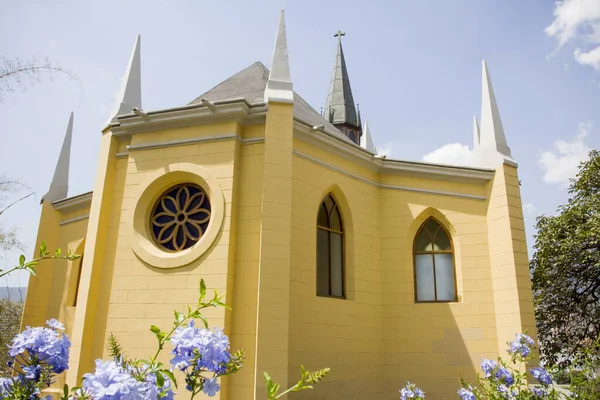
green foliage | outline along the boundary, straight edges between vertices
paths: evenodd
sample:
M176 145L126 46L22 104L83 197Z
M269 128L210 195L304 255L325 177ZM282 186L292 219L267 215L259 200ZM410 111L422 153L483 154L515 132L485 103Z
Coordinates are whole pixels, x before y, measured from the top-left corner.
M116 338L113 333L110 333L107 342L108 353L111 358L118 359L122 359L126 360L127 358L125 354L121 345Z
M557 215L543 215L537 219L534 252L530 265L538 333L542 358L549 365L567 366L580 352L600 335L600 152L594 150L589 153L589 159L581 164L576 178L571 181L569 192L571 196L567 203L559 207Z
M264 372L264 377L267 387L268 400L275 400L291 392L296 392L307 389L313 389L313 385L323 380L330 370L328 367L321 370L311 372L307 371L301 364L301 378L295 385L279 394L278 393L280 386L278 383L274 383L270 375L266 372Z
M600 337L592 345L584 348L578 353L577 357L572 364L569 370L570 380L570 390L575 395L578 400L596 400L600 398L600 359L598 355L600 354Z
M19 333L21 318L23 311L23 301L15 301L8 298L2 298L0 301L0 348L5 350L10 343L11 343L13 338ZM8 355L7 351L0 351L0 373L7 373L7 364L10 358Z
M26 257L22 254L20 256L18 265L7 271L0 270L0 278L11 273L18 270L24 270L28 271L31 275L36 275L35 269L38 265L40 261L48 259L63 259L72 261L80 258L80 256L72 253L69 251L67 255L62 255L61 249L57 249L52 253L48 251L47 246L45 241L43 241L38 252L38 256L30 261L26 261Z

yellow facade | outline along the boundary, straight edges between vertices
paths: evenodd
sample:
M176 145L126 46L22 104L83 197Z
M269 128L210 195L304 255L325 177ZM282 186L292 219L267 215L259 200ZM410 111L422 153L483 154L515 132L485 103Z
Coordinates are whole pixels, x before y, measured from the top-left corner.
M95 358L107 358L106 339L112 332L132 357L148 358L156 349L156 339L149 329L151 323L167 330L172 324L173 310L182 311L197 301L200 278L223 295L233 312L220 308L206 310L211 326L224 327L234 349L245 347L247 357L240 373L223 379L219 399L238 400L266 398L262 372L267 371L284 387L298 379L300 363L309 369L331 367L330 375L314 390L294 394L291 398L322 399L395 399L406 381L417 382L430 399L456 398L459 376L474 382L481 358L496 358L515 332L535 332L522 210L516 164L502 161L493 169L455 167L391 160L379 157L325 129L304 121L295 96L293 101L251 102L237 98L208 106L204 103L147 114L121 116L104 130L94 192L43 204L37 243L45 239L50 249L59 247L83 255L79 261L48 260L30 280L22 325L40 325L52 317L63 321L73 343L68 371L59 383L79 384L84 373L93 371ZM211 201L211 220L203 237L192 248L179 252L162 251L149 237L149 219L158 197L172 186L189 182L204 188ZM449 232L453 246L457 302L416 303L413 243L420 226L432 216ZM331 194L340 208L344 229L344 298L317 296L317 210L326 195ZM180 384L179 399L188 396ZM169 362L168 347L161 360Z

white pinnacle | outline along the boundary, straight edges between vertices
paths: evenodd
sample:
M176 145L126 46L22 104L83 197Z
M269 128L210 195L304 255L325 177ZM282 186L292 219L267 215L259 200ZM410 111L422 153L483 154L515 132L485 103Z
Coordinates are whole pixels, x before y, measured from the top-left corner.
M116 116L131 113L133 108L136 107L142 110L141 93L141 68L140 45L141 38L139 34L136 38L133 50L124 76L121 84L121 88L118 95L112 112L107 123L108 124L118 121L117 120Z
M516 166L516 162L512 158L510 148L508 147L501 120L486 62L482 60L482 89L481 122L479 132L479 146L476 146L475 159L478 166L495 168L499 163L507 163Z
M360 142L360 146L368 151L373 154L377 154L377 150L372 139L367 121L365 121L363 132L363 134L361 137Z
M268 81L265 89L264 98L265 102L274 101L274 102L293 103L293 86L291 81L287 43L284 11L282 8L280 16L272 62Z
M72 136L73 126L73 111L70 116L66 132L60 154L56 166L53 178L48 191L42 198L42 202L47 201L52 202L66 198L68 193L69 173L70 156Z

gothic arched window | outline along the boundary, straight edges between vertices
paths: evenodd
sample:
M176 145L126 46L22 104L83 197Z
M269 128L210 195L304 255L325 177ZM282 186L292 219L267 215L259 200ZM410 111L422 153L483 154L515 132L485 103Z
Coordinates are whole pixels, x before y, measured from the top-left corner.
M415 298L416 302L448 302L457 300L452 242L447 232L441 224L431 217L421 226L415 238L413 250L414 254Z
M339 209L332 195L328 194L324 199L319 208L317 223L317 294L322 296L345 297L344 271L344 236L342 218L340 214Z

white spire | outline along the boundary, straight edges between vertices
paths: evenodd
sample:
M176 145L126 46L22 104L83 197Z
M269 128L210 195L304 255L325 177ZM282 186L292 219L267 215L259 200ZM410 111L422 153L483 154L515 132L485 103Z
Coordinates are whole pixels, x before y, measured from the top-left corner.
M118 95L112 112L107 123L108 124L117 121L116 116L119 115L131 113L133 108L136 107L140 109L142 108L141 97L141 69L140 46L141 38L139 34L136 38L132 54L129 61L128 66L122 81L121 88Z
M265 102L274 101L274 102L293 103L293 86L291 80L287 44L284 10L282 8L279 21L275 47L268 81L265 89L264 98Z
M499 163L504 162L515 165L517 164L512 158L510 149L507 144L500 116L486 62L482 60L482 93L481 116L481 123L479 135L479 146L476 153L476 161L479 166L492 167L496 167Z
M56 166L53 178L48 191L42 198L42 202L47 201L51 202L63 199L67 197L68 190L69 172L70 155L73 126L73 112L71 112L66 132L60 154Z
M477 150L480 145L480 130L478 121L476 116L474 116L473 119L473 150Z
M365 122L363 130L363 133L360 140L360 146L370 152L370 153L377 154L377 150L373 142L370 132L370 131L367 120Z

